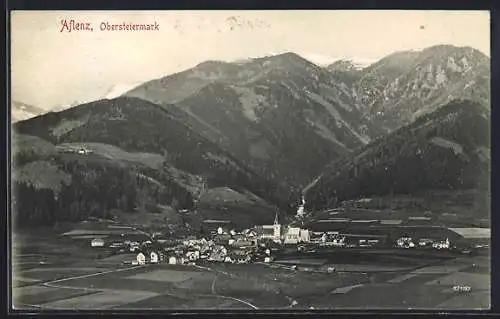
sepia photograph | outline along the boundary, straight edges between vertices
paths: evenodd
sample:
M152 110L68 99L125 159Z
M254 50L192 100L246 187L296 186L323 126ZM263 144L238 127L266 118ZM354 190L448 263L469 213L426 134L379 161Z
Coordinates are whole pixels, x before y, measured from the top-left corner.
M96 310L101 311L294 310L485 310L491 308L491 202L490 11L379 10L33 11L10 11L10 228L10 307L15 311Z

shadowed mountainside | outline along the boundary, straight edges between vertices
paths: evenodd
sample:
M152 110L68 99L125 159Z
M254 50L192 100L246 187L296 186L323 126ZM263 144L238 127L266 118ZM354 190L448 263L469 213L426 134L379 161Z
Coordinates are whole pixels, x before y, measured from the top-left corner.
M421 117L414 122L378 139L370 144L343 158L332 162L318 178L305 188L307 203L310 209L321 209L334 206L340 200L353 199L376 195L419 192L429 189L468 189L479 188L487 190L489 186L490 154L490 111L479 103L465 100L455 100L440 108L434 112Z

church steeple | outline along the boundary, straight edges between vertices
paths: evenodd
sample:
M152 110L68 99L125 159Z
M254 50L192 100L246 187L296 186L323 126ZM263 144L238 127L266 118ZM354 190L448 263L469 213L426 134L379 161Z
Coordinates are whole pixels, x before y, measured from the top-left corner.
M281 226L279 223L278 216L278 212L276 212L273 228L274 232L274 241L276 242L280 242L281 240Z

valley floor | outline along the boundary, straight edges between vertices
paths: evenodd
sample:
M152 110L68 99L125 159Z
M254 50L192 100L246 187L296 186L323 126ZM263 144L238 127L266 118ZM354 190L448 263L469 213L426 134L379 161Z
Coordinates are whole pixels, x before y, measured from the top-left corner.
M40 247L30 251L23 245L17 248L13 266L12 287L12 301L14 309L113 309L117 310L136 309L182 310L205 309L351 309L468 309L490 308L490 259L489 255L463 256L438 260L430 259L413 265L393 259L392 269L374 259L373 263L353 264L352 260L332 255L328 262L338 269L334 274L305 271L275 264L251 264L243 265L221 264L200 264L196 266L170 265L121 266L116 262L96 255L92 249L76 249L68 243L46 240L45 244L39 236L36 242L29 242L31 247ZM471 286L471 292L457 292L452 288L456 285ZM39 253L42 245L44 253Z

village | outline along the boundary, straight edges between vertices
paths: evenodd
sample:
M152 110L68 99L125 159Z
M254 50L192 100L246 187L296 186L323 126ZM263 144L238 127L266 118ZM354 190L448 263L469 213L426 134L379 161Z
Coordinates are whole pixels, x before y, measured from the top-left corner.
M276 256L288 253L299 255L313 254L330 249L379 248L450 250L454 248L449 238L415 238L404 236L391 241L387 235L373 234L353 234L347 231L317 231L296 226L292 224L284 225L280 223L278 213L276 213L273 225L257 225L251 228L240 230L235 230L230 222L222 220L204 220L204 235L175 239L166 237L160 232L150 234L144 233L134 237L126 232L121 234L119 239L96 237L91 240L91 246L95 248L109 248L112 254L126 254L133 257L123 261L123 263L135 265L164 263L175 264L193 265L201 261L239 264L254 263L260 262L269 263L276 261ZM303 214L305 201L298 207L298 214Z
M386 287L379 295L383 302L401 304L416 289L424 295L418 302L423 305L429 302L427 295L444 300L452 294L458 296L487 292L489 234L480 232L476 229L457 229L434 224L426 225L413 218L420 212L411 211L391 216L379 211L367 211L362 208L346 209L339 207L312 213L304 212L303 201L296 213L307 214L302 220L277 211L257 225L207 216L189 231L171 232L170 224L155 224L107 216L103 218L91 216L81 222L61 225L56 237L43 231L36 237L31 233L16 236L17 250L23 252L17 263L32 264L31 268L15 273L16 290L28 295L33 288L36 293L17 301L24 304L37 305L42 297L38 289L60 289L59 302L74 308L74 293L85 294L92 290L92 305L117 301L131 307L147 308L165 307L193 309L197 307L219 307L220 302L234 302L236 307L249 307L254 308L279 307L319 309L325 305L335 304L348 305L373 294L373 288ZM432 286L428 286L428 272L433 272ZM144 299L137 302L134 298L138 294L145 294ZM27 280L38 280L30 285L19 286ZM386 222L392 219L402 219L400 224ZM54 305L42 299L50 308Z

